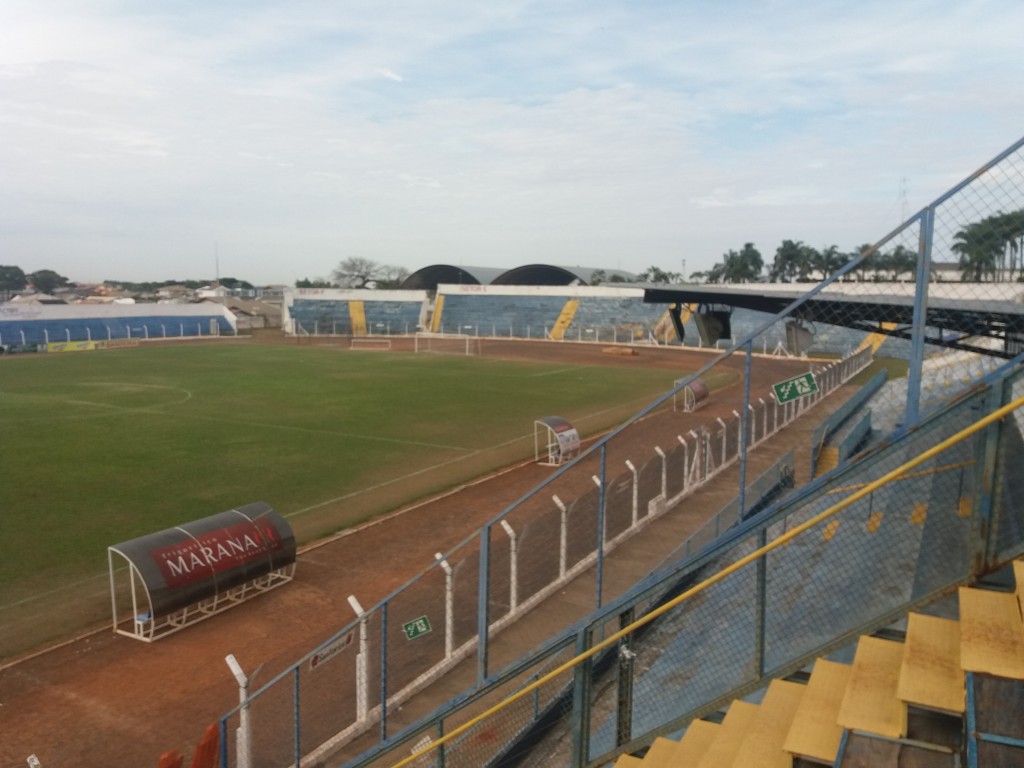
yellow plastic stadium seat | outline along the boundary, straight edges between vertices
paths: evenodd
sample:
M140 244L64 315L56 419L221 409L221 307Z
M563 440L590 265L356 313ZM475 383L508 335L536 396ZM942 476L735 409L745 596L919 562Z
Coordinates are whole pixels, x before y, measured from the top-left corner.
M897 685L903 653L903 644L891 641L862 635L859 640L847 687L840 710L838 722L844 728L864 731L891 738L900 738L906 735L907 721L907 706L897 698Z
M785 750L796 756L832 764L837 756L843 730L838 724L837 719L851 671L850 665L817 659L805 692L784 743Z
M965 705L965 675L960 663L960 625L958 621L912 613L909 616L897 694L901 700L919 707L955 714L963 713Z

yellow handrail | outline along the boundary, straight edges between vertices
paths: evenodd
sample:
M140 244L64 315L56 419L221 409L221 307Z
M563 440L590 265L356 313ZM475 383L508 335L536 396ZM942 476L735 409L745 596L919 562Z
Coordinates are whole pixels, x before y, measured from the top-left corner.
M865 485L853 494L790 530L768 544L747 555L591 647L495 705L395 764L391 768L401 768L463 734L485 720L628 635L676 607L683 602L772 551L783 546L800 534L855 503L879 488L1009 414L1024 404L1024 397L1020 397L986 416L879 478Z

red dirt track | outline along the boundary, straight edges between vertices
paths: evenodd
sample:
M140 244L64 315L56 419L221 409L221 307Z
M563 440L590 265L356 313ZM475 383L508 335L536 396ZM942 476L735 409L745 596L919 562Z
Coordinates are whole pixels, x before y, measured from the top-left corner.
M110 628L0 668L0 768L24 767L29 754L37 755L43 768L59 766L154 767L161 753L175 748L185 754L185 766L206 727L237 704L238 690L223 658L232 652L248 671L263 663L257 684L265 683L354 617L345 598L355 594L366 609L422 571L438 551L445 552L551 474L551 468L528 463L305 548L300 553L294 582L156 643L146 644L111 633ZM568 364L695 370L712 358L707 352L641 347L635 356L612 355L593 345L484 341L483 354L514 359L556 360ZM629 428L619 439L639 455L657 443L674 444L678 433L741 408L742 385L733 385L712 395L712 403L697 414L651 418ZM751 394L766 397L772 383L808 370L808 361L755 357ZM739 354L728 365L742 373L744 360Z

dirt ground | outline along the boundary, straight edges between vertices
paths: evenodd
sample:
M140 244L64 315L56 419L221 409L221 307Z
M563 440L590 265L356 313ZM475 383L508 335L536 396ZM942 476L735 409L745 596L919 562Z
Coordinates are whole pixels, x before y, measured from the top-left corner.
M175 748L186 755L186 765L205 728L237 703L238 689L223 659L232 652L247 670L263 664L257 684L268 680L354 618L346 598L356 594L364 607L370 607L423 570L437 551L447 551L551 474L552 469L525 462L438 498L397 512L301 550L294 582L152 645L113 634L108 628L13 662L0 669L0 768L24 766L29 755L35 754L44 768L59 766L154 767L161 752ZM637 355L611 354L594 345L484 341L483 354L518 359L553 359L570 364L692 370L710 360L709 352L640 348ZM731 414L742 403L742 385L733 385L715 394L711 405L695 414L664 414L645 420L626 431L618 440L640 452L659 442L672 444L680 432ZM752 393L766 397L772 383L808 370L807 361L754 357ZM730 365L742 372L743 358L737 355ZM275 335L265 335L260 341L277 341ZM339 340L323 342L345 348Z

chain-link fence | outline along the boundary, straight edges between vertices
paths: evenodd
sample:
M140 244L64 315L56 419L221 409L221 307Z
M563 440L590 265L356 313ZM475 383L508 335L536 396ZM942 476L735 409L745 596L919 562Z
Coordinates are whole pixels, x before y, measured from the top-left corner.
M601 765L638 746L653 733L670 733L767 683L769 679L798 670L818 656L847 645L859 635L888 625L907 611L949 591L950 587L1024 552L1024 533L1011 506L1024 489L1024 480L1004 469L1024 459L1024 374L1016 373L930 418L892 444L833 474L827 484L820 484L745 525L725 543L720 540L624 603L608 606L574 634L578 656L550 673L563 684L558 710L574 728L531 737L529 756L532 765ZM450 765L459 749L458 764L487 765L510 750L526 750L524 740L498 750L481 743L452 740L441 762L439 747L420 756L421 763L402 763L400 757L414 751L411 741L386 764ZM528 686L516 695L516 705L493 712L496 723L520 718L520 734L534 721L524 714L522 701L533 693ZM992 493L986 493L981 479L994 466L1002 468ZM489 715L472 727L475 732L487 732Z
M512 660L490 655L492 637L573 577L593 572L593 610L620 598L610 587L610 551L733 463L740 462L738 517L744 517L747 453L865 368L876 353L904 359L870 402L871 436L902 435L895 445L837 471L852 484L868 482L939 441L991 404L975 395L907 437L904 431L971 389L1023 346L1024 324L1019 307L1020 248L1024 233L1014 212L1024 209L1024 166L1020 143L816 286L782 293L785 308L778 316L732 313L733 346L500 514L478 534L442 555L424 574L366 613L254 695L247 705L258 716L267 753L257 751L257 766L351 757L400 733L403 751L426 736L435 739L466 713L460 709L412 732L401 708L415 692L460 669L464 691L482 685ZM601 664L617 670L613 656L591 660L593 676L574 674L571 695L551 692L551 703L524 707L485 739L492 752L467 758L465 764L482 764L509 743L508 736L537 726L530 718L568 701L616 712L616 723L585 712L569 742L589 757L624 745L623 713L629 708L630 735L661 728L717 705L718 699L760 679L888 610L904 607L964 574L981 504L976 441L919 470L920 474L871 493L775 553L718 581L692 603L678 627L666 616L648 632L663 639L630 694L633 708L607 705L600 696ZM662 419L688 382L713 379L746 365L728 410L698 411L672 441L639 448L631 437L649 419ZM717 567L760 547L830 504L823 494L758 527L715 561ZM787 388L758 391L750 362L789 361L820 349L845 352L840 361L808 360ZM618 629L619 613L589 628L576 647L585 648ZM689 681L668 704L639 704L644 690L663 692L672 679ZM237 726L238 711L223 718L223 765L237 764L229 733ZM990 527L1009 550L1020 542L1013 520ZM547 656L527 662L518 673L519 684L549 668ZM870 563L883 561L908 570L909 586ZM457 741L444 747L448 762L469 748ZM690 579L712 565L703 547ZM655 597L646 594L621 613L639 612ZM709 664L680 669L674 661L698 657ZM941 561L927 558L935 545L945 549ZM1010 478L1005 452L996 466Z
M575 464L554 475L544 488L509 508L479 533L439 557L423 574L365 613L253 695L246 707L251 720L260 724L254 736L256 765L281 765L283 760L313 760L347 754L365 733L385 738L407 724L397 713L412 696L444 675L461 672L465 687L516 659L490 655L490 639L570 581L589 571L594 573L592 610L623 591L608 586L620 577L608 556L615 548L686 497L826 397L871 362L870 349L836 362L805 364L814 373L818 389L808 397L780 404L769 391L755 398L747 379L743 397L719 417L706 410L694 428L673 436L671 444L638 446L627 427ZM668 414L671 401L668 397L648 417ZM552 634L568 628L575 617L566 617L563 623L549 626ZM226 764L235 764L233 744L227 739ZM225 731L234 731L238 712L224 720Z

